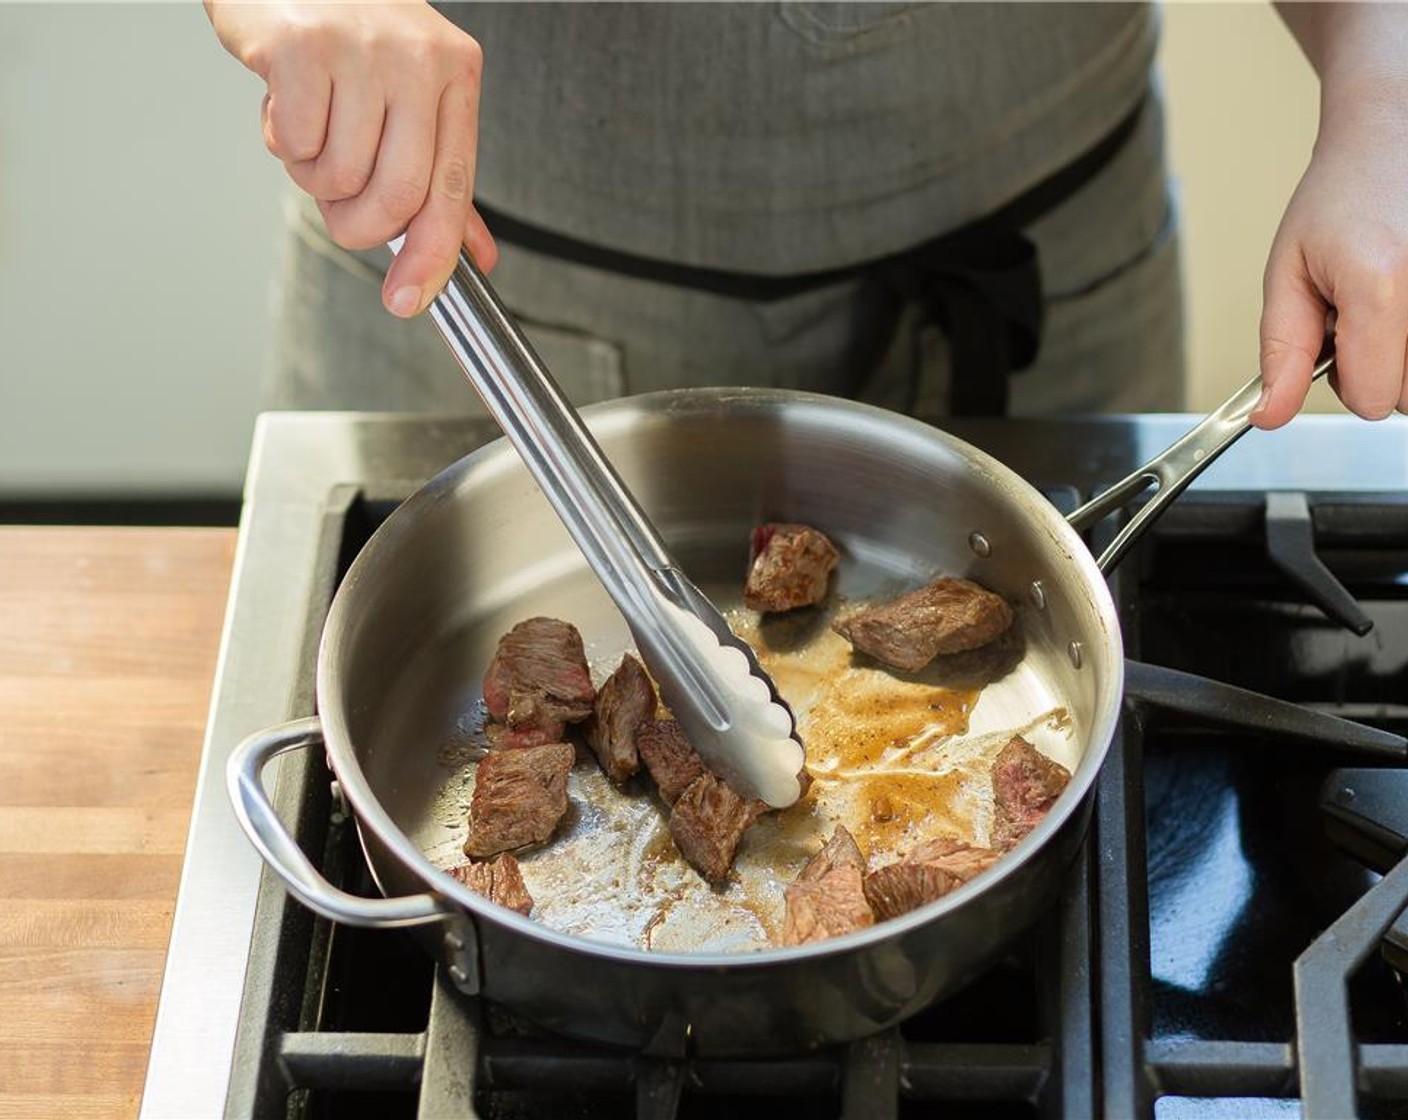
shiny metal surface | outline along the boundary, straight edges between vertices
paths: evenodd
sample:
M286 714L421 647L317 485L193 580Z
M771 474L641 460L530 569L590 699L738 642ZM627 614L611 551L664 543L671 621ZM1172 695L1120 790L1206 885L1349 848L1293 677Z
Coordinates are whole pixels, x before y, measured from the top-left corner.
M793 804L799 796L803 751L792 713L749 646L734 635L723 615L676 563L657 532L489 284L463 250L454 274L430 307L430 317L492 416L496 419L628 625L637 651L698 752L740 793L779 808Z
M1101 572L1108 573L1162 513L1184 491L1191 482L1251 428L1250 417L1263 389L1259 375L1249 381L1223 404L1174 443L1069 516L1071 525L1082 532L1125 505L1151 486L1158 487L1152 496L1118 533L1097 560ZM1310 380L1317 381L1333 371L1334 358L1332 353L1318 361Z
M225 791L224 768L234 745L251 732L312 711L311 668L314 649L304 642L305 632L318 633L326 600L317 601L320 573L336 564L326 555L328 531L340 534L329 514L330 494L340 484L395 501L497 432L486 422L417 416L291 413L262 416L257 427L224 632L142 1105L143 1116L183 1118L221 1115L227 1093L243 978L251 959L250 931L260 890L261 860L239 831ZM1408 420L1398 416L1377 425L1341 416L1303 416L1279 431L1254 434L1192 484L1200 492L1265 490L1389 492L1408 490ZM1056 420L957 420L943 422L947 430L992 453L1032 482L1066 484L1087 492L1120 477L1178 438L1195 419L1181 414ZM1229 658L1244 668L1262 663Z
M974 739L1040 724L1059 704L1073 729L1072 782L1039 827L992 871L927 908L829 943L738 954L696 937L665 953L573 936L492 905L435 866L414 838L445 831L438 794L449 778L440 758L463 725L498 637L516 621L539 613L572 619L587 639L589 657L617 655L624 641L617 613L510 447L496 443L443 473L394 512L354 561L330 611L319 658L317 694L331 763L359 824L378 883L392 896L438 890L475 917L483 993L569 1034L634 1046L690 1045L699 1053L762 1053L855 1037L918 1010L987 960L1040 913L1083 831L1089 793L1113 731L1122 688L1123 656L1112 601L1089 553L1049 502L1002 465L954 438L911 420L853 403L793 392L715 390L655 394L594 407L585 414L598 441L686 568L706 587L738 583L745 568L750 530L760 520L798 520L823 527L847 559L836 593L850 599L947 574L969 575L1020 605L1020 666L984 693L973 716ZM1025 608L1025 590L1038 578L1044 586L1044 610ZM987 556L976 556L967 542L975 531L988 541ZM1078 665L1067 654L1077 640L1083 651Z
M237 825L226 791L225 766L235 745L249 733L313 711L311 665L327 602L320 584L335 577L338 540L328 540L326 519L334 487L347 483L401 495L491 435L491 423L322 414L262 416L256 427L229 598L141 1107L142 1117L178 1120L222 1115L228 1086L243 982L250 957L250 933L260 893L262 862Z
M323 746L321 724L317 716L296 720L248 737L233 751L227 772L229 793L239 824L264 859L301 903L331 920L359 926L394 928L437 922L453 916L452 907L438 896L424 893L402 898L361 898L335 888L324 879L280 821L261 780L264 767L279 755L292 750Z

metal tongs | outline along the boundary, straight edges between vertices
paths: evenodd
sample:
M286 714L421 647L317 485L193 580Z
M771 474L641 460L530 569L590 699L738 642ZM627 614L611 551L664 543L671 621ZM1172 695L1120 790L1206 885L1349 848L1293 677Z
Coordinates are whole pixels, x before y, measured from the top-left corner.
M738 794L783 808L798 800L804 755L792 712L749 646L734 634L723 615L675 563L659 536L482 273L464 251L444 291L430 305L429 314L487 408L511 442L627 622L645 665L660 688L661 696L700 755ZM390 243L398 253L402 238Z

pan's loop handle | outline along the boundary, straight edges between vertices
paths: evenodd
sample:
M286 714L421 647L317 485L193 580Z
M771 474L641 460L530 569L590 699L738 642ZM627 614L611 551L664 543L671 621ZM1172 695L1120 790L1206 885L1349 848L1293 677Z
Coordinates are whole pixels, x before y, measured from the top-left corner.
M1068 516L1069 525L1082 533L1153 486L1158 489L1122 529L1096 561L1102 573L1108 574L1173 500L1224 451L1250 429L1250 416L1262 392L1261 378L1253 378L1219 408L1164 451ZM1328 341L1313 371L1312 382L1331 373L1334 363L1332 344Z
M447 900L431 894L371 899L350 894L331 885L316 869L277 816L262 783L261 774L267 763L282 752L323 744L321 722L315 717L290 722L249 736L234 749L226 769L227 786L239 824L270 868L280 877L292 895L313 911L338 923L371 928L389 928L419 925L452 918L458 913Z

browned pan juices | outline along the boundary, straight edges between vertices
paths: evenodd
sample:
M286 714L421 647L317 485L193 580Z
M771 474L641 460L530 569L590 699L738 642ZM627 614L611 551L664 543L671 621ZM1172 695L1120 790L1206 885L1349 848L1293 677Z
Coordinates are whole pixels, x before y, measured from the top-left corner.
M570 813L550 844L519 855L525 881L536 902L532 917L561 932L597 940L672 951L745 951L776 943L782 926L784 889L839 822L852 831L873 864L889 862L925 838L946 833L982 843L989 837L992 817L990 762L1016 731L1029 735L1046 752L1073 769L1079 754L1068 715L1023 667L1020 640L974 655L945 659L921 673L897 675L853 654L848 643L828 628L834 611L798 611L798 617L764 619L739 607L728 612L735 631L752 645L796 713L814 783L805 798L787 810L767 814L745 835L728 885L713 889L679 857L668 831L667 810L644 777L613 788L584 748L569 780ZM439 793L434 821L416 838L435 865L448 869L461 863L474 765L460 762ZM594 679L599 683L614 669L626 644L593 642L587 635Z

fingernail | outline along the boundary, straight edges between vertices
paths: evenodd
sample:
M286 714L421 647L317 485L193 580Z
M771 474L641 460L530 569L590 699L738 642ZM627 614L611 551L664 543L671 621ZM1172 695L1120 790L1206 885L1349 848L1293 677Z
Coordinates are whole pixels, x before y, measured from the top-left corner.
M1255 405L1250 414L1250 416L1254 418L1263 413L1270 400L1271 394L1271 388L1268 386L1263 388Z
M407 286L398 289L391 294L388 304L389 309L395 314L401 317L409 317L415 314L420 304L420 290L414 287Z

